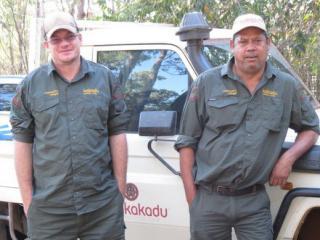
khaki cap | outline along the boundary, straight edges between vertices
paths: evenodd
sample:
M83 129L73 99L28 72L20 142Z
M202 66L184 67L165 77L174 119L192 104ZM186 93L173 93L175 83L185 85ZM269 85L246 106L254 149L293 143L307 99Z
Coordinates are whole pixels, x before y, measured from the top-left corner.
M265 23L263 19L259 16L255 14L243 14L245 15L241 15L236 18L233 24L232 31L233 35L234 35L244 29L250 27L255 27L260 29L264 31L265 32L267 32Z
M50 39L53 33L58 30L61 29L65 29L73 33L77 33L78 32L78 28L74 18L73 17L73 16L68 13L64 12L55 12L49 15L44 19L43 26L45 37L46 39Z

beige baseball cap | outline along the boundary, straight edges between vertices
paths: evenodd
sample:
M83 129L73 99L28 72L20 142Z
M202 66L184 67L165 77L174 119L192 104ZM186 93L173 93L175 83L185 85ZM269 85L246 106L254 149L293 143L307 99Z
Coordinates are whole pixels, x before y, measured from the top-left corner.
M50 14L44 19L43 26L44 33L45 39L50 39L50 38L54 32L61 29L65 29L73 33L77 33L78 32L78 28L76 22L74 18L71 14L64 12L55 12L51 14Z
M260 29L264 31L265 32L267 32L265 23L263 19L259 16L255 14L243 14L245 15L241 15L236 18L233 24L232 31L233 35L234 35L244 29L250 27L255 27Z

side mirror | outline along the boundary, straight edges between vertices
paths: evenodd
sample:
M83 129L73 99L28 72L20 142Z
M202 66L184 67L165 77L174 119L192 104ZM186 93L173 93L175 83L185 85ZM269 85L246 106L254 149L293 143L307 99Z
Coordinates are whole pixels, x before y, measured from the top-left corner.
M176 134L176 129L177 115L176 111L144 111L140 113L138 132L140 136L172 136Z

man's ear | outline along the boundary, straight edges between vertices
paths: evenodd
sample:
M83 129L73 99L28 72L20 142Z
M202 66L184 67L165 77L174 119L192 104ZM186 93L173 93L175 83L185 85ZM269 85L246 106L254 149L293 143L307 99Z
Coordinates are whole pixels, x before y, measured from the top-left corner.
M234 48L234 44L235 44L233 39L230 39L229 45L232 52Z
M43 43L43 47L47 49L49 48L48 43L49 42L45 41Z
M268 37L267 40L267 44L268 50L269 50L272 42L270 37Z

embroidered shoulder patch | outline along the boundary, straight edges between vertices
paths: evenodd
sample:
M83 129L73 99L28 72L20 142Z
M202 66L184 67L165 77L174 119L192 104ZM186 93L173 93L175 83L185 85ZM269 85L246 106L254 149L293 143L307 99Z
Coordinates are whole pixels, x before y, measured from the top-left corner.
M194 86L191 90L191 92L189 96L189 101L196 101L199 97L199 88L196 86Z

